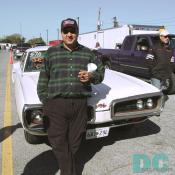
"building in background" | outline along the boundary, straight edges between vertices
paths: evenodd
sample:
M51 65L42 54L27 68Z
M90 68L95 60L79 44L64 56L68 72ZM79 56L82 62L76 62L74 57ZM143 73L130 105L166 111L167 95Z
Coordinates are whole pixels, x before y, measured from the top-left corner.
M162 28L162 26L141 25L128 25L118 26L117 24L115 28L115 26L111 28L103 29L102 29L95 31L79 34L78 41L79 43L88 47L92 49L96 47L95 46L97 42L100 44L101 48L105 48L112 49L120 47L125 37L125 36L135 34L144 34L149 33L147 34L154 33L158 33L160 28Z

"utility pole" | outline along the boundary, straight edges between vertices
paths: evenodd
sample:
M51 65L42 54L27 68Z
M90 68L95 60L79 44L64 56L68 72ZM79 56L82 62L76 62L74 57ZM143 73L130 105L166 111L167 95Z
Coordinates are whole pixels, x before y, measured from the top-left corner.
M97 31L101 30L101 8L99 8L98 16L97 27Z
M77 23L79 29L79 17L77 17Z
M59 27L57 30L58 38L59 41Z
M20 33L21 39L20 44L22 48L22 24L20 22Z
M47 46L48 44L48 29L46 29L47 41Z

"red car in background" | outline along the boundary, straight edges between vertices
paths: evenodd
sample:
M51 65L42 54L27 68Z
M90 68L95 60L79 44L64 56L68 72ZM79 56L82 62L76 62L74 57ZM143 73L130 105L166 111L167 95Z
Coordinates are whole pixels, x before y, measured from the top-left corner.
M49 46L54 46L59 44L62 43L62 40L51 40L53 41L49 41Z

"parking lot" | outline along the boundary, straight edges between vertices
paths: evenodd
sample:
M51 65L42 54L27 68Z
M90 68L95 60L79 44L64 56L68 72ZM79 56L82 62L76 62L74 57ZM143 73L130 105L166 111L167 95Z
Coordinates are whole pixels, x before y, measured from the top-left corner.
M175 118L174 109L175 95L170 95L165 105L165 107L160 117L153 117L143 123L136 125L132 129L116 128L111 129L108 137L104 138L85 141L82 144L80 152L81 160L81 164L78 171L85 175L132 175L136 174L140 175L155 175L159 174L168 175L174 175L175 169L175 129L174 131ZM0 165L0 174L5 175L59 175L59 168L52 153L51 149L52 148L45 143L36 145L27 144L24 138L24 134L17 115L13 89L13 84L9 82L7 69L11 69L11 64L9 68L9 51L0 51L0 110ZM139 173L139 167L144 166L145 171ZM11 125L5 125L5 122L7 118L11 119L6 123ZM138 161L142 158L141 165L139 166ZM6 86L10 85L10 89ZM10 98L10 104L8 101Z

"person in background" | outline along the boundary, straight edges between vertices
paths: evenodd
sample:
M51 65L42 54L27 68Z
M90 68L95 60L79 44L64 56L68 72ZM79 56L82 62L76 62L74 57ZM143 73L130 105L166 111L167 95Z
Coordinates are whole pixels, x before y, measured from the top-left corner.
M96 42L95 46L95 50L97 50L101 48L100 43L98 42Z
M148 64L151 75L151 83L162 91L166 89L167 84L172 74L171 62L172 62L173 55L173 51L171 47L170 48L169 33L166 29L160 31L159 36L160 40L156 43L153 49L149 50L149 52L146 57L147 64Z
M61 175L77 175L77 168L76 154L80 146L84 132L86 131L87 117L87 98L91 96L91 83L96 84L100 83L103 79L104 75L104 68L100 60L96 59L94 53L89 49L79 44L77 40L79 32L79 29L76 20L69 18L62 21L61 26L61 33L63 41L61 44L49 48L45 56L44 65L40 73L37 88L37 92L40 100L44 105L44 115L48 117L49 123L47 131L48 133L48 138L58 162L61 173ZM97 69L92 72L87 72L87 65L90 63L94 63Z
M168 31L164 29L160 29L160 41L165 44L165 47L169 49L173 49L175 46L174 40L170 38L172 37L169 37L169 32Z

